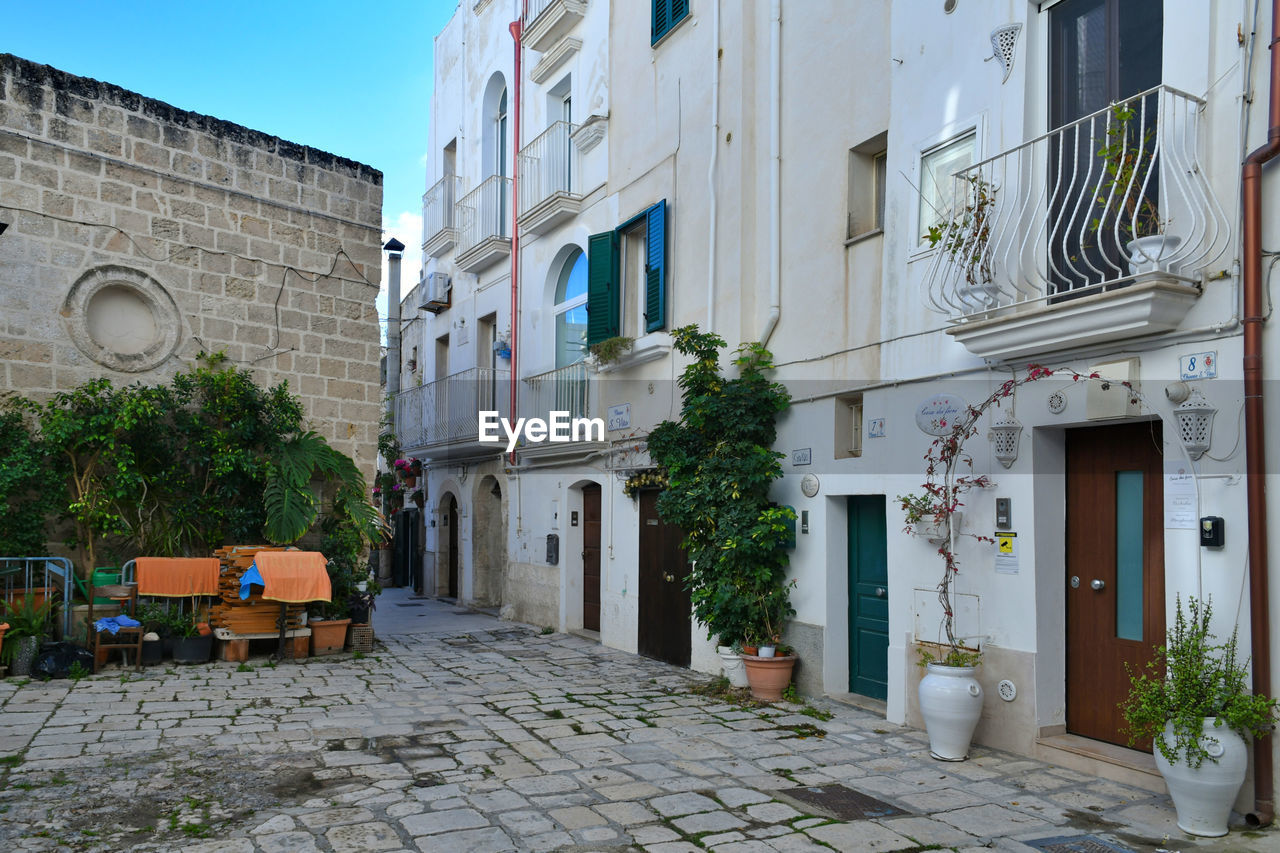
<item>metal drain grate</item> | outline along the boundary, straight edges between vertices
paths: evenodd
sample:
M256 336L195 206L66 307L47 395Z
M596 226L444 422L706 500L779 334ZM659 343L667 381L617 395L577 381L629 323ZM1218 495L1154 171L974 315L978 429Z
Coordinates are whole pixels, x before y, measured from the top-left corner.
M835 819L847 821L889 817L908 813L900 808L839 784L803 787L783 790L778 793L828 813Z
M1121 847L1092 835L1083 835L1079 836L1066 836L1032 840L1024 840L1022 843L1046 853L1133 853L1129 848Z

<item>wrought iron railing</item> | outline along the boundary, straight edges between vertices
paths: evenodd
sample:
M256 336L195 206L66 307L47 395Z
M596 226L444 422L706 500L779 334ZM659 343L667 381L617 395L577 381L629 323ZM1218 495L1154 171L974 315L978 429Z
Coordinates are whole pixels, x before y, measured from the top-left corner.
M447 175L427 190L423 197L424 243L429 242L443 231L455 227L455 207L461 187L461 179L455 175Z
M525 378L528 390L522 397L521 407L526 417L548 418L550 412L567 412L570 418L590 417L591 411L591 378L586 362L578 362L570 365Z
M509 221L511 214L511 182L509 178L498 175L492 175L457 202L455 212L458 231L456 254L461 255L491 238L509 238L510 232Z
M519 195L519 211L522 215L558 193L572 194L575 177L574 159L575 149L571 136L577 126L565 121L556 121L520 150L521 183Z
M403 447L410 449L452 443L477 443L479 435L479 412L484 411L497 411L500 417L507 418L510 413L510 371L493 368L471 368L441 379L402 391L395 397L395 420L397 437Z
M1131 283L1137 273L1157 270L1191 280L1228 246L1228 220L1208 183L1201 164L1203 100L1161 85L955 173L952 210L939 212L932 239L936 247L926 280L932 307L955 318L987 316L1023 306L1048 303Z

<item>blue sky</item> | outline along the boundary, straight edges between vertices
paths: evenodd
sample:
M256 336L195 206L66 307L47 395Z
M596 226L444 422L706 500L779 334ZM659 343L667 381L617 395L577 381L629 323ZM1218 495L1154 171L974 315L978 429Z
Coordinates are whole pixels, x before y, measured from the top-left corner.
M0 3L0 51L115 84L184 109L206 114L365 163L384 172L384 228L407 245L404 288L412 284L418 270L424 166L431 92L433 39L452 15L457 0L382 0L360 10L360 4L330 0L168 0L15 0Z

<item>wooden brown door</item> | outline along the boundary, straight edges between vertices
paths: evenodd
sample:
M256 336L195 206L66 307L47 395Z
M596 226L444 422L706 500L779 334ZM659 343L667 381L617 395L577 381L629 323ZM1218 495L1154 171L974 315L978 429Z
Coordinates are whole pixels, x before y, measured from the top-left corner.
M685 585L690 567L680 546L684 534L679 528L665 523L657 512L658 490L642 490L640 495L639 576L639 607L638 650L640 654L680 666L688 667L691 653L691 601Z
M446 520L448 527L448 565L449 569L448 580L448 596L456 599L459 593L458 589L459 581L459 544L457 503L455 497L451 496L448 499L448 510Z
M1164 643L1163 502L1162 433L1160 421L1070 430L1067 434L1066 476L1067 500L1066 598L1067 730L1075 734L1127 746L1118 704L1127 696L1129 682L1125 664L1136 670L1152 659L1155 646ZM1150 749L1150 741L1136 747Z
M601 512L601 488L598 484L583 486L583 628L587 630L600 631L600 593L601 583L600 560Z

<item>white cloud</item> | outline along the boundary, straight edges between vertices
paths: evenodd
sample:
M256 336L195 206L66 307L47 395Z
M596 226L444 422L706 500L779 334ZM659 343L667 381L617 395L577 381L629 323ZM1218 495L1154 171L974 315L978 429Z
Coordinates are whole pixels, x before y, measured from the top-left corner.
M401 299L417 285L421 275L422 265L422 254L421 249L423 220L420 213L411 211L400 212L393 220L384 219L383 243L394 237L406 246L402 257L400 290ZM384 252L382 256L382 286L376 303L379 316L383 321L384 332L383 337L385 342L385 321L388 311L387 297L388 277L388 255Z

